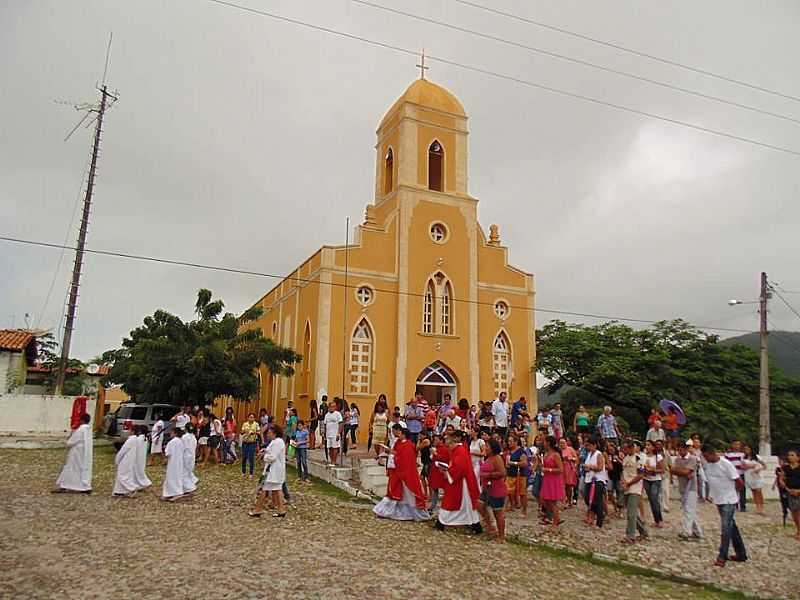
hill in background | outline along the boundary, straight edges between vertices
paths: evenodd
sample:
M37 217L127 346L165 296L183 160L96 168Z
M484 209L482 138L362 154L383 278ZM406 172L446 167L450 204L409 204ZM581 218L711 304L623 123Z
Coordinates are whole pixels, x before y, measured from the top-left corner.
M772 331L769 334L769 363L780 369L788 376L795 378L800 378L800 332ZM726 345L741 344L758 351L760 342L758 332L754 332L720 340L720 343Z

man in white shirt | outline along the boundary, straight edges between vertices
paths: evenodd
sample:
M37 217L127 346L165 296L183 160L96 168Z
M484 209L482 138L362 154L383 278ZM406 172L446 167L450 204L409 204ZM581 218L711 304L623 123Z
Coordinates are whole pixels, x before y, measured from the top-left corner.
M179 412L172 417L171 421L175 423L176 428L184 429L187 423L191 421L190 413L192 409L188 406L181 408Z
M727 561L743 562L747 560L747 554L744 543L735 521L735 514L739 498L736 483L739 479L739 475L734 465L725 458L720 456L714 447L709 444L704 444L702 448L704 470L708 481L709 491L713 501L717 506L721 521L721 541L717 559L713 565L719 567L724 567ZM728 551L732 541L736 553L728 557Z
M336 410L336 403L332 401L328 405L328 413L324 416L324 421L326 440L326 447L328 448L329 466L335 466L340 446L343 427L343 418L340 412Z
M491 411L493 416L496 432L500 434L504 440L508 438L508 428L509 406L507 402L507 396L506 392L500 392L499 397L493 402Z
M649 429L646 435L646 441L650 441L654 443L658 441L665 442L666 438L666 433L662 426L662 422L658 419L653 422L653 427Z

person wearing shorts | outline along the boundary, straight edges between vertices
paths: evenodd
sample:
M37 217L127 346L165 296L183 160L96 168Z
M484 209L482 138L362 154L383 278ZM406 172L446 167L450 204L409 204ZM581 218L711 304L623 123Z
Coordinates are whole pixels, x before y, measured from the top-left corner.
M484 530L490 535L496 535L499 542L503 542L505 538L505 520L504 509L508 493L506 482L506 468L502 455L502 449L498 440L491 437L487 442L488 448L487 459L480 464L480 471L481 494L479 498L479 511L484 520ZM494 516L496 526L491 522L490 513Z

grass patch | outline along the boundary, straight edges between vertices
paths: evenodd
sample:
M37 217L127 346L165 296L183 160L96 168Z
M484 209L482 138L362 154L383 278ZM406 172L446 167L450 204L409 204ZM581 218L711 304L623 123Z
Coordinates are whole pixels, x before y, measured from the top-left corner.
M594 553L566 548L557 548L545 543L532 542L515 535L509 535L506 540L515 546L528 550L535 550L559 558L567 558L584 562L616 571L623 574L638 576L691 586L696 589L696 593L691 597L703 600L721 599L732 600L748 600L756 597L738 591L722 589L712 584L701 582L688 578L661 572L651 569L598 558Z
M309 475L309 477L314 487L315 491L323 495L342 501L354 503L372 504L371 500L362 496L354 496L319 478ZM286 465L287 474L292 474L297 478L297 470L295 466ZM291 484L292 480L287 482Z

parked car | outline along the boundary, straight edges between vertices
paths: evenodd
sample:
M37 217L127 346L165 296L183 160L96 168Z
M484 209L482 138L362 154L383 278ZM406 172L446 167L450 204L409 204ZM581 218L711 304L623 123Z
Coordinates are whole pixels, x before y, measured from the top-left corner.
M180 407L168 404L142 404L130 402L121 404L115 412L106 416L104 427L104 434L111 439L114 446L118 449L127 439L135 425L147 425L148 431L152 431L153 426L160 416L164 421L168 421L179 411Z

